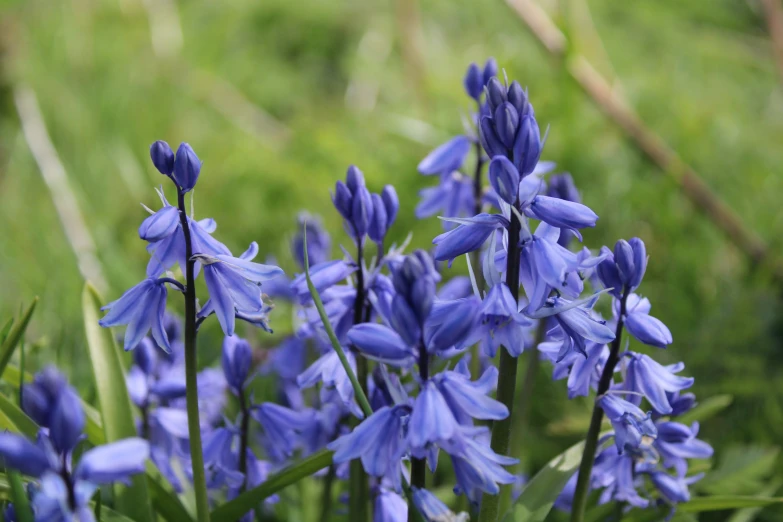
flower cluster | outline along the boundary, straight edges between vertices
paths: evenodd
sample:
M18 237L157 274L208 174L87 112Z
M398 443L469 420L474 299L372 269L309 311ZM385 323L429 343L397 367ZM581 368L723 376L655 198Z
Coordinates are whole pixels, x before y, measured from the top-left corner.
M6 468L15 470L35 480L28 488L35 521L63 521L94 522L93 509L88 503L101 485L127 481L132 475L144 472L149 452L149 444L141 438L131 438L88 449L82 453L77 463L73 462L73 454L83 439L86 420L79 395L54 368L47 368L36 375L33 383L23 386L23 411L41 427L36 440L32 441L21 435L7 432L0 434L0 457Z

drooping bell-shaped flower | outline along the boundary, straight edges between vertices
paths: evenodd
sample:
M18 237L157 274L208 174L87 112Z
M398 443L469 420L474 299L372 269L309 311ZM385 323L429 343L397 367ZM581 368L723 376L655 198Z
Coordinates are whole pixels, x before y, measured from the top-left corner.
M167 296L167 290L164 280L155 278L147 278L127 291L118 299L104 306L102 310L110 311L98 323L103 327L109 327L123 325L127 325L124 341L124 350L130 350L136 347L150 330L157 344L168 352L171 348L164 326L164 318Z
M450 266L456 257L479 249L495 230L509 226L508 219L500 215L481 213L472 218L459 219L457 227L432 239L435 246L434 257L435 261L448 261Z
M468 137L464 136L457 136L438 147L428 154L419 164L417 169L420 173L425 175L448 174L460 168L470 150L471 143Z
M665 414L672 413L672 407L669 402L668 394L678 392L691 387L694 382L694 378L682 377L675 374L685 368L682 363L666 367L657 362L647 355L630 352L627 355L629 359L626 366L626 376L623 386L625 390L643 394L655 411Z
M605 412L615 431L615 444L619 453L626 451L636 452L650 447L657 436L657 429L651 418L651 413L646 414L635 405L613 394L606 394L598 398L597 403Z
M221 363L224 374L230 390L236 395L243 393L245 384L248 378L252 364L252 352L249 342L234 335L224 337L222 349Z
M175 158L174 153L168 143L159 139L150 146L150 156L153 163L157 170L163 175L170 176L174 169L174 164Z

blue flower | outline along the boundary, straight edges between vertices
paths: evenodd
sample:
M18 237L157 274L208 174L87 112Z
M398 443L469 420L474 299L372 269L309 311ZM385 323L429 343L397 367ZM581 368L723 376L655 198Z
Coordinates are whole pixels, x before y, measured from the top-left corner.
M298 223L298 227L297 232L292 241L292 251L294 259L300 267L304 268L304 233L306 232L309 261L309 265L312 267L328 260L331 247L331 240L329 234L323 227L320 218L304 213L300 213L297 219Z
M257 324L257 313L263 317L268 310L263 302L261 293L258 288L262 282L283 274L279 267L251 262L257 251L257 247L254 242L249 249L239 258L223 254L200 254L194 255L204 266L204 276L210 296L210 298L199 315L203 317L214 311L225 334L229 336L234 335L235 318L239 315L243 318L249 318Z
M188 192L194 188L200 173L202 163L188 143L181 143L177 151L174 163L172 180L174 180L182 193Z
M626 367L626 375L623 387L626 390L643 394L655 411L664 414L670 414L672 410L667 393L679 392L692 386L695 379L675 375L676 372L681 371L685 366L681 364L665 367L646 355L630 352L626 355L630 360Z
M373 522L407 522L408 518L408 505L405 499L397 493L386 488L381 487L375 497L374 504Z
M452 171L459 170L468 154L472 145L470 139L465 136L456 136L432 151L418 164L417 169L420 173L425 175L446 174L451 174Z
M170 176L174 169L174 163L175 159L173 151L166 141L159 140L150 145L150 156L153 163L157 170L163 175Z
M371 323L364 323L353 326L348 333L348 340L366 357L373 360L396 366L407 367L413 363L416 354L407 342L402 339L394 330L381 324Z
M519 305L514 299L508 286L504 283L497 283L490 290L478 311L477 323L472 333L462 341L461 347L467 347L480 340L484 353L489 357L494 357L498 349L502 344L512 356L517 357L524 351L526 331L533 323L519 311Z
M707 459L713 456L713 449L708 443L697 438L699 431L699 424L695 422L689 426L671 421L666 421L655 424L659 434L653 446L661 457L664 468L672 468L681 476L687 473L688 466L687 459Z
M407 453L408 449L405 438L404 428L410 413L410 407L405 405L380 408L355 428L351 433L342 436L326 446L335 452L333 459L336 464L360 458L365 471L370 475L380 478L384 477L390 480L395 490L400 490L401 458Z
M458 522L467 522L470 518L467 513L454 514L446 505L432 493L425 489L413 487L412 492L413 500L414 504L426 522L437 522L441 521Z
M32 384L25 386L25 391L32 395L30 399L25 398L24 406L27 413L43 426L35 444L19 434L0 433L0 459L6 467L16 470L25 475L39 479L39 486L33 496L33 506L37 520L71 520L74 515L80 516L85 512L90 512L87 504L98 486L115 482L125 482L132 475L144 472L146 460L149 456L149 444L142 439L132 438L93 448L83 453L77 465L72 467L71 458L75 446L82 437L85 420L79 397L61 376L51 369L38 374Z
M515 204L518 194L520 179L520 175L516 167L512 164L510 160L504 156L495 156L491 161L489 167L489 180L492 187L500 198L509 204Z
M486 433L486 428L463 428L462 436L451 446L443 448L449 453L457 480L456 493L465 495L475 506L479 502L482 493L495 495L500 493L500 484L511 484L516 481L516 477L502 467L517 464L517 459L499 455L494 452L487 443L480 442L474 439L475 434Z
M478 102L483 92L484 87L492 77L496 76L498 71L498 67L494 58L489 58L485 64L483 70L475 63L471 63L467 71L463 81L464 88L469 96Z
M479 249L495 230L509 226L509 221L504 216L481 213L472 218L460 219L457 227L432 239L435 246L434 257L435 261L449 261L449 267L456 257Z
M626 308L626 313L623 318L625 326L629 333L638 340L648 345L660 348L664 348L673 342L672 334L663 322L656 318L649 315L651 309L651 305L649 300L633 293L627 295ZM620 315L620 302L616 299L613 305L613 312L616 319Z
M320 294L329 288L344 280L351 274L357 270L357 265L341 260L335 260L322 262L316 265L310 264L310 276L314 286ZM311 301L312 297L307 284L306 276L303 272L295 278L291 283L291 288L299 297L301 304L305 304Z
M609 355L609 349L605 344L591 343L586 348L586 357L574 351L565 356L560 362L556 362L563 342L545 342L538 346L539 352L555 364L554 378L555 380L567 377L568 399L580 396L589 396L590 389L597 390L599 380Z
M646 270L647 260L646 248L643 242L638 238L634 238L629 241L619 240L615 245L614 251L610 252L608 248L602 247L602 253L606 255L604 260L598 267L598 275L605 288L613 288L612 294L619 299L623 292L624 288L632 292L640 285Z
M434 382L430 380L422 384L419 394L415 401L408 425L407 440L414 455L420 454L431 444L436 444L447 442L453 438L458 429L458 423L442 394Z
M171 348L164 326L164 318L167 296L167 290L164 279L147 278L127 291L118 299L101 308L110 312L98 322L103 327L109 327L121 325L127 325L124 341L124 347L126 351L135 348L147 333L151 330L153 337L158 345L169 352Z
M526 215L543 221L554 227L569 229L578 229L588 227L594 227L599 217L588 207L579 203L542 195L539 195L534 197L526 210Z
M473 419L488 420L501 420L507 418L509 413L507 407L500 402L488 396L497 387L498 370L493 366L489 366L477 381L471 381L469 377L456 371L443 371L434 376L432 380L451 411L460 424L471 425Z
M479 299L472 295L466 297L448 300L444 296L442 287L439 297L443 300L435 300L425 323L424 336L425 344L430 353L435 353L443 357L447 357L464 349L457 347L471 332L475 327L477 312L481 305Z
M657 435L657 429L651 418L651 413L646 414L635 405L612 394L605 394L597 399L597 403L605 412L615 431L614 438L619 453L626 451L636 452L643 451L651 446Z
M587 340L603 345L613 340L615 336L611 329L606 326L605 321L596 320L591 316L588 302L588 307L580 306L572 307L572 303L564 299L555 297L547 300L547 307L553 308L556 313L552 316L559 326L563 343L557 360L561 361L573 349L586 356Z
M474 183L471 178L455 171L448 174L441 174L438 186L422 189L419 193L421 200L415 210L415 216L419 219L438 214L447 218L454 218L474 215L475 209ZM453 223L444 220L443 224L446 229L453 227Z
M252 352L249 342L234 335L232 336L226 336L223 341L221 363L229 388L235 395L243 394L245 383L248 378L252 364Z
M169 236L175 232L180 224L179 208L166 204L163 208L146 218L140 226L138 232L141 239L151 242L155 242Z
M308 429L315 421L315 413L309 409L297 411L269 402L265 402L253 408L252 415L260 424L264 431L264 445L268 454L273 460L282 461L292 456L294 451L301 443L300 435Z
M297 384L303 389L311 387L321 381L326 388L336 390L344 406L356 416L362 418L363 414L354 400L354 392L353 387L337 354L334 350L330 349L319 358L297 377ZM352 370L356 373L356 362L354 354L346 349L346 357Z

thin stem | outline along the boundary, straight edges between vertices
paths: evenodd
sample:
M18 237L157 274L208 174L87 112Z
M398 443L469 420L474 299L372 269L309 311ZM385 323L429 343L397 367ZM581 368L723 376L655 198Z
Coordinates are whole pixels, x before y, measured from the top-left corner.
M483 151L480 139L477 138L475 144L476 161L473 178L474 200L474 215L481 213L483 192L482 175L484 160ZM486 283L484 279L483 272L480 268L480 251L477 250L470 253L471 264L474 268L477 286L480 292L484 291ZM471 372L474 377L479 378L481 370L480 349L477 343L473 348L471 354ZM477 102L478 108L478 113L480 116L481 106L480 102ZM477 132L480 133L480 126L477 124Z
M159 281L164 282L171 284L177 288L180 292L185 293L186 293L186 289L184 285L180 282L175 279L167 277L163 277L165 278L160 278Z
M333 463L329 466L327 474L324 481L322 494L320 522L327 522L330 520L332 513L332 491L336 475L336 469Z
M413 458L411 464L411 487L426 488L426 459ZM423 387L429 377L429 355L422 339L419 345L419 358L418 362L420 379ZM411 504L409 508L408 522L413 522L415 519L416 508Z
M500 350L499 375L497 393L497 400L501 402L507 407L509 414L505 419L494 422L492 430L491 447L494 452L500 455L508 455L513 418L513 405L515 396L518 367L518 359L512 356L507 349ZM507 262L506 271L506 282L516 304L519 299L519 269L521 252L519 244L521 225L516 213L511 212L509 229ZM496 522L498 518L500 502L500 495L484 495L482 499L478 522ZM511 487L502 489L501 494L511 495Z
M367 475L360 459L354 459L350 464L349 487L349 521L366 522L369 516L369 484ZM357 242L357 259L358 269L357 274L356 295L354 305L354 326L364 321L365 310L364 306L365 298L363 262L364 251L363 246L364 238L360 236L354 226L354 232ZM367 360L354 349L357 372L357 379L361 388L365 395L367 394L367 383L368 367Z
M141 437L146 440L149 440L150 431L149 414L149 406L145 404L145 405L140 408L141 416Z
M572 507L571 522L583 522L589 489L592 469L594 462L604 412L596 402L593 407L591 421L585 442L584 450L578 474L577 482ZM615 338L612 342L610 354L599 381L597 392L597 398L607 392L612 382L614 370L620 358L619 354L623 327L623 318L626 312L626 303L629 291L624 287L620 303L620 311L616 328Z
M192 240L186 210L184 193L178 190L178 205L181 225L185 241L186 257L185 328L185 351L186 396L189 439L192 467L193 483L196 499L197 522L209 522L210 516L210 510L207 492L200 427L197 380L198 367L197 356L197 339L195 277Z
M247 456L249 429L250 414L245 395L245 390L241 389L238 395L239 405L241 414L240 433L239 464L238 471L244 475L243 483L239 491L244 491L247 481Z

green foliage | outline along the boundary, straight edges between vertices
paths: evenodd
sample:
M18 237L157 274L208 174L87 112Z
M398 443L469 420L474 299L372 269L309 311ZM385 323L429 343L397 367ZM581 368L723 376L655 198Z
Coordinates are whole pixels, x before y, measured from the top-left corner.
M580 442L553 459L541 470L537 473L525 487L520 496L510 510L503 518L503 522L543 522L551 510L556 499L571 476L578 470L583 453L584 443Z
M766 448L754 446L730 447L719 455L719 465L702 480L695 485L698 490L715 495L753 495L765 487L766 482L769 476L775 468L779 452L779 448Z
M6 474L11 490L11 498L14 504L19 522L33 522L33 516L25 487L20 474L16 471L6 470Z
M8 329L0 348L0 376L8 364L17 346L22 339L29 323L38 301L36 297L18 322L13 324L9 321L4 329Z
M211 522L233 522L249 511L259 506L263 501L283 488L307 477L318 471L327 467L332 463L332 451L322 450L268 477L266 481L259 486L244 492L232 500L224 503L215 509L211 514Z
M125 372L120 354L120 349L115 341L111 330L102 328L98 323L100 316L101 300L94 288L87 282L82 293L83 302L84 326L87 334L89 358L93 371L106 441L111 442L137 436L130 400L125 382ZM130 486L115 485L117 506L120 512L129 516L137 522L151 522L150 497L147 485L147 476L139 475L132 478Z
M23 412L20 407L13 403L9 398L0 393L0 411L2 414L2 419L0 419L0 427L24 435L34 440L37 435L39 428L36 423Z

